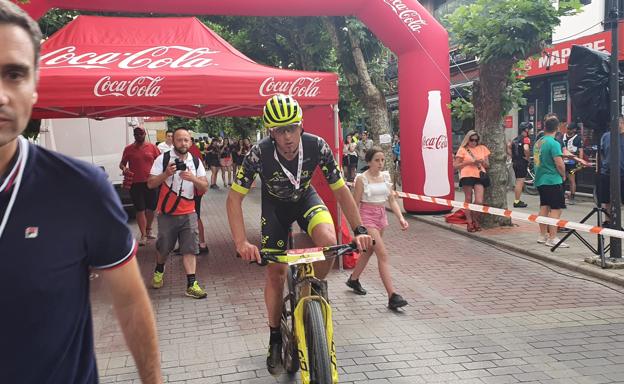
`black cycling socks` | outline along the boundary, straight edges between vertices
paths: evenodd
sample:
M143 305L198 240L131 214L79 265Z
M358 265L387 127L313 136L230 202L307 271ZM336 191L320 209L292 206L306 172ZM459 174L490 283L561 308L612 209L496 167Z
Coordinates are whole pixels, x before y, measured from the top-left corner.
M157 263L155 270L155 272L162 273L164 273L164 268L165 264L163 263L164 264L159 264Z
M277 344L281 344L282 342L282 338L281 331L280 327L275 327L277 328L270 327L270 339L269 343L270 345Z
M187 274L187 288L191 287L195 282L196 280L196 275L194 274Z

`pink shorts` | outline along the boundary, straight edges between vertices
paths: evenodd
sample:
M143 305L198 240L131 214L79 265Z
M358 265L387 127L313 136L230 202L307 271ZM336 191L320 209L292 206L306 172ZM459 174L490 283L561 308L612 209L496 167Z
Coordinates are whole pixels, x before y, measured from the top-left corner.
M385 205L379 205L365 202L361 202L360 207L360 213L363 225L368 228L374 228L379 230L383 229L388 226L388 222L386 210Z

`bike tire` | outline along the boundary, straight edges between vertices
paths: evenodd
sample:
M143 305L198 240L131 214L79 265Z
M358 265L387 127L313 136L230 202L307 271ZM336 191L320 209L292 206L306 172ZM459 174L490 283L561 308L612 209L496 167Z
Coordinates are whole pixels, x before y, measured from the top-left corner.
M321 306L318 301L311 300L305 303L304 321L308 354L308 364L311 382L317 384L332 384L332 377L330 356L325 329L325 324Z

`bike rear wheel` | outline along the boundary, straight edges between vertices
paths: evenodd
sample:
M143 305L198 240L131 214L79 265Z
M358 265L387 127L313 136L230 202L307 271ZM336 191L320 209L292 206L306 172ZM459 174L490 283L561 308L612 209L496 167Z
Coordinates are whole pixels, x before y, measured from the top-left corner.
M306 303L304 315L304 320L308 353L308 363L311 382L317 384L331 384L332 382L330 355L327 341L325 324L321 306L319 302L311 300Z

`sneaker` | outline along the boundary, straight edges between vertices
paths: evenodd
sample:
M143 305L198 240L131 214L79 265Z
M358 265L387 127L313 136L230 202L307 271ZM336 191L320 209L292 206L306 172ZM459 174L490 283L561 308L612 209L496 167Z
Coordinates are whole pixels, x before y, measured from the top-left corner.
M272 375L279 375L282 371L282 343L275 343L269 345L267 357L267 368L268 372Z
M361 295L366 295L367 291L362 287L359 281L359 279L353 280L350 277L345 284L352 289L356 294Z
M148 230L147 231L147 239L156 239L156 237L153 233L151 229L150 229Z
M210 189L214 189L216 190L220 189L217 184L212 184L210 187Z
M540 235L542 234L538 235L537 242L538 243L542 244L546 243L547 239L546 235Z
M397 293L393 293L390 298L389 301L388 308L392 310L395 310L402 307L408 305L407 301L398 294Z
M567 204L571 205L575 205L576 203L574 198L570 198L567 200Z
M186 296L187 296L198 299L202 299L207 297L207 293L200 287L197 281L195 281L192 286L188 287L186 291Z
M543 244L549 247L552 247L556 245L560 240L559 238L555 237L551 239L550 238L546 240L547 241ZM559 248L569 248L569 246L567 243L563 242L560 244L559 244Z
M528 205L524 202L520 200L521 201L515 202L513 203L513 207L516 208L526 208Z
M147 236L141 236L138 242L139 247L140 246L144 246L146 245L148 240Z
M154 272L153 278L152 281L152 286L154 289L158 289L162 287L163 286L163 282L164 272L163 273L159 272Z

